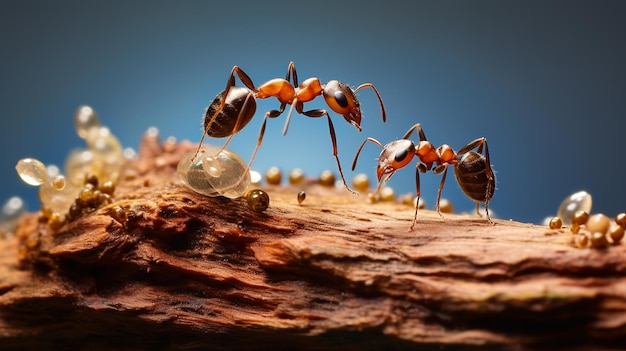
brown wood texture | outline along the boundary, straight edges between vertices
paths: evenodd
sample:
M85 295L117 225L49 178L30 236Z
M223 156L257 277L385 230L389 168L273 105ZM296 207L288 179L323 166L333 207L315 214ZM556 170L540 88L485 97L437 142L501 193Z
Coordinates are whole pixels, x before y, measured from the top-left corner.
M23 217L14 238L0 240L0 349L66 348L79 349L343 350L450 349L619 349L626 344L626 247L622 244L600 249L575 249L570 234L510 220L495 220L493 225L478 217L420 211L415 231L408 231L414 212L410 206L391 203L368 203L366 196L353 196L346 191L323 187L310 180L302 186L264 187L271 197L270 209L260 213L249 210L245 199L208 198L194 193L180 181L174 170L180 156L194 147L189 143L161 143L156 135L146 135L142 143L138 160L130 163L116 189L114 203L52 231L37 212ZM298 205L297 193L304 188L307 200Z

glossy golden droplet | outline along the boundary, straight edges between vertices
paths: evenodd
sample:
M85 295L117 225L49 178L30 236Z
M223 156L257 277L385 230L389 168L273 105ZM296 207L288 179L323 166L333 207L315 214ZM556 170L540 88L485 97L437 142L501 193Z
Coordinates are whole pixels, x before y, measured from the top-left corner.
M28 238L25 242L26 247L29 249L33 249L37 247L40 243L40 242L38 239L34 238Z
M625 230L624 226L619 225L616 223L612 223L607 233L614 245L620 242L624 236Z
M369 190L370 184L369 179L367 175L363 173L358 173L360 174L355 175L352 180L352 184L354 189L360 192L365 192Z
M62 190L64 189L66 185L66 181L65 177L61 175L57 175L50 180L52 187L56 190Z
M614 221L619 225L626 228L626 213L620 213L616 215Z
M580 225L575 223L571 223L573 224L570 224L570 229L571 233L575 234L579 233L580 229Z
M319 178L319 182L321 185L331 187L335 185L336 178L333 172L329 170L325 170L320 174Z
M250 208L254 211L258 212L262 212L266 210L269 206L270 199L268 194L264 191L260 189L255 189L250 191L246 195L246 199Z
M103 183L97 188L102 192L102 193L107 194L112 196L114 192L115 188L115 186L113 182L111 181L107 181Z
M281 183L282 179L282 174L281 170L277 167L273 166L268 169L265 174L265 177L267 184L272 185L278 185Z
M85 176L84 184L91 184L95 187L98 187L98 176L92 173L87 173Z
M306 196L306 195L305 191L300 191L297 196L298 203L300 204L305 200Z
M445 213L453 213L454 211L453 205L452 204L449 200L444 198L440 200L439 207L440 212Z
M574 213L571 218L570 223L575 224L582 225L586 224L589 218L589 213L585 211L581 210L579 210Z
M590 194L585 191L579 191L569 196L563 200L558 209L557 216L561 218L564 224L567 225L571 224L571 218L577 211L581 210L590 213L592 206L592 198Z
M404 193L398 197L398 202L405 205L412 206L413 206L413 197L414 197L412 193Z
M417 196L415 196L413 200L413 207L417 206L418 209L425 209L426 207L426 203L424 199L420 197L419 199L419 201Z
M52 212L50 216L48 218L48 223L52 230L56 231L57 230L63 225L64 219L64 215L57 212Z
M596 248L600 248L605 247L608 243L604 232L593 232L590 236L589 241L591 245L591 247Z
M395 192L393 188L388 186L384 186L380 191L380 200L386 202L390 202L395 200Z
M563 224L561 219L558 217L554 217L550 219L549 224L549 228L552 229L559 229L561 228Z
M296 169L292 169L289 173L288 179L290 184L292 185L296 185L301 184L305 177L304 171L303 170L299 168L294 168Z
M376 203L380 201L380 194L370 192L370 193L367 194L367 199L368 203Z
M575 244L580 248L584 248L588 246L589 244L589 238L586 234L582 233L575 235Z
M604 214L599 213L590 216L586 223L587 228L591 233L599 232L603 234L607 232L610 224L610 219Z

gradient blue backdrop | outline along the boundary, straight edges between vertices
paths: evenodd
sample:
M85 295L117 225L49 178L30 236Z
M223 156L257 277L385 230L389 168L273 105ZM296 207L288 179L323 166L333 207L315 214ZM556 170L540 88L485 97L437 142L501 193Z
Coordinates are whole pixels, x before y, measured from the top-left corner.
M294 60L301 80L314 75L322 80L339 79L354 86L371 81L379 90L387 107L388 123L382 124L377 99L369 89L358 92L364 112L362 134L333 114L339 142L339 152L349 179L356 173L348 171L357 147L369 135L384 143L401 137L412 124L421 121L430 140L437 144L448 143L457 149L476 137L487 136L499 186L491 205L500 218L537 222L555 211L563 197L583 188L594 195L594 210L611 215L624 210L624 137L626 130L626 1L384 1L378 2L344 1L286 2L267 1L22 1L0 1L0 104L2 152L0 156L1 200L17 194L27 199L29 208L37 210L36 189L22 183L13 169L17 159L28 156L60 165L71 148L84 145L73 129L73 113L78 105L90 104L126 146L137 148L142 132L155 125L163 136L199 141L204 108L224 86L232 65L240 65L258 85L271 78L284 76L289 61ZM287 137L281 135L285 117L269 121L263 145L253 166L261 171L275 164L286 171L298 166L313 176L328 168L336 172L326 121L294 115ZM245 159L251 155L261 123L258 116L233 140L231 147ZM461 193L452 174L443 193L460 210L473 210L473 203ZM414 191L414 166L398 172L390 183L398 193ZM380 150L372 143L363 151L357 171L375 177L375 160ZM433 206L440 177L430 173L422 176L423 197ZM278 106L275 99L259 101L258 114ZM322 99L307 104L307 108L325 107Z

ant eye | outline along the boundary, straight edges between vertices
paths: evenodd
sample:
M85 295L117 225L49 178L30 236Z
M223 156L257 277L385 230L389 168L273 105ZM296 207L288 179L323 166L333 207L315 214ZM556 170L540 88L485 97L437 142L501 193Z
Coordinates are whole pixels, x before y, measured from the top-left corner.
M345 116L346 115L351 113L354 109L359 107L359 104L351 89L347 84L334 80L328 82L325 86L323 92L324 98L329 107L335 112Z
M348 106L348 101L345 95L342 91L337 91L334 93L334 97L338 105L343 108L347 108Z
M407 149L403 149L403 150L396 152L394 156L394 160L397 162L401 162L406 159L407 155L408 155L408 151Z

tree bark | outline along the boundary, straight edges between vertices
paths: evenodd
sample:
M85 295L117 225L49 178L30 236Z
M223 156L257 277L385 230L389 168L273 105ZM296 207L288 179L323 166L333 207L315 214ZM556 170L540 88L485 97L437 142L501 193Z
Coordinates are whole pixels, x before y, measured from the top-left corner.
M494 220L494 224L475 216L420 211L415 231L408 231L414 209L398 203L368 203L366 196L354 196L342 189L327 188L310 179L298 186L263 186L271 198L270 208L260 214L249 209L245 199L209 198L189 190L176 175L177 160L195 146L189 143L160 142L155 135L144 136L137 161L129 162L115 191L113 203L52 230L38 212L22 216L14 237L0 240L0 349L62 348L99 349L323 350L438 349L619 349L626 340L626 248L620 244L601 249L576 249L568 231L504 220ZM297 193L304 189L308 197L298 205Z

